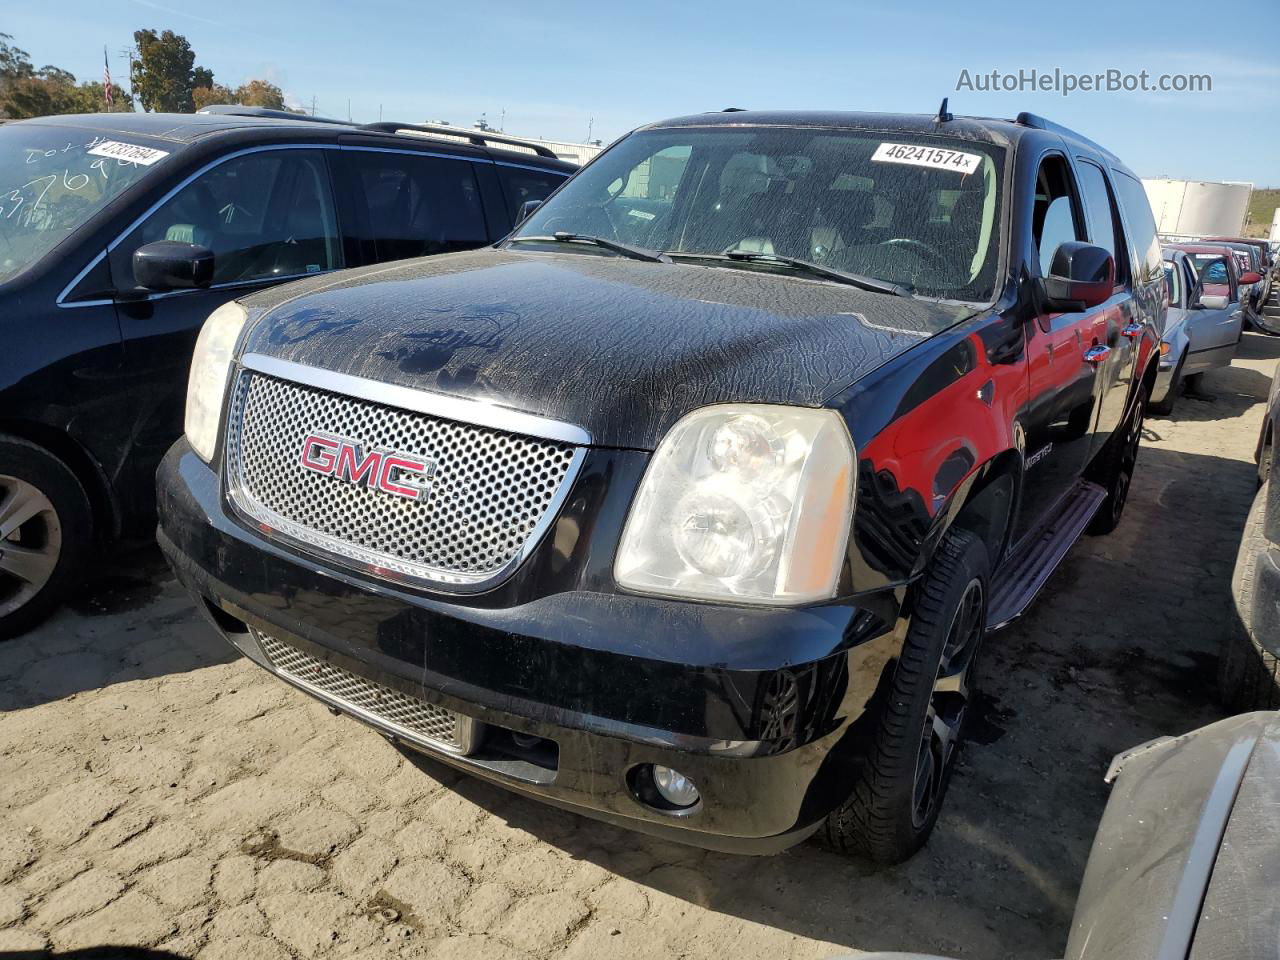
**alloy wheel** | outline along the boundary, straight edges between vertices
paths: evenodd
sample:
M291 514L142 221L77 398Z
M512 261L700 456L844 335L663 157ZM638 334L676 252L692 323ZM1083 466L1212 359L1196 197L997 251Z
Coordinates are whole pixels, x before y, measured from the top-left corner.
M970 700L970 680L978 648L985 633L986 601L983 582L976 578L968 583L953 616L939 663L927 709L917 758L912 801L913 822L918 827L926 824L940 800L948 769L954 757Z
M0 617L9 615L21 608L39 593L52 577L60 558L62 543L62 530L58 514L48 497L28 481L0 474Z

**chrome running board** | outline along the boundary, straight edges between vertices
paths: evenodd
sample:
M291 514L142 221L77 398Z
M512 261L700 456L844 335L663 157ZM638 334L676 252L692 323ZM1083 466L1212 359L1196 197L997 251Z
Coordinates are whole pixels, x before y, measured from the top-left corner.
M987 630L996 630L1008 625L1026 610L1106 499L1107 493L1104 488L1092 482L1081 480L1063 498L1056 511L1035 530L1026 536L1006 561L992 583L987 615Z

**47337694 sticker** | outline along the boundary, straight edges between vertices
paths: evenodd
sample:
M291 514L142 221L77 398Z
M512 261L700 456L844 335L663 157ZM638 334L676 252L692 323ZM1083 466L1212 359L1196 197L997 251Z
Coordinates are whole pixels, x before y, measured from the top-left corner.
M104 141L86 151L92 155L113 158L118 160L131 162L146 166L151 165L168 155L169 151L161 150L134 144L115 141Z
M881 143L871 157L872 161L894 163L954 171L965 175L973 173L981 166L982 156L946 148L898 143Z

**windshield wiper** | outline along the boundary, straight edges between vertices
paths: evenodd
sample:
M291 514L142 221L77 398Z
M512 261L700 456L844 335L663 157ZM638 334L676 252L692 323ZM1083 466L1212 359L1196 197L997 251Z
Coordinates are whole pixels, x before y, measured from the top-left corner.
M590 235L562 231L558 231L550 236L521 236L512 238L511 242L533 241L550 242L578 242L589 243L633 259L651 262L671 263L670 258L663 253L645 248L626 244L606 238Z
M911 297L911 291L903 285L864 275L839 270L801 259L768 253L749 251L731 250L719 256L708 254L689 254L700 258L713 259L722 258L737 261L771 263L789 267L826 279L851 285L867 291L905 297Z

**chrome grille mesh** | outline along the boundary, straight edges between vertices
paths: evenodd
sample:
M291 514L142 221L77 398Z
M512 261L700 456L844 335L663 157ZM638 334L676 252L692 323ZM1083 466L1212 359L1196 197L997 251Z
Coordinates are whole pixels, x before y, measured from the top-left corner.
M425 740L450 752L465 753L472 748L472 720L364 678L309 654L288 643L255 631L254 635L273 667L281 674L322 695L412 739Z
M558 503L557 495L573 470L577 448L570 444L524 436L394 408L245 370L241 374L232 400L227 433L227 464L232 499L245 515L291 538L374 568L379 574L461 585L489 582L511 568ZM421 501L398 497L304 469L298 461L305 437L317 431L356 439L368 449L381 448L436 462L432 487Z

